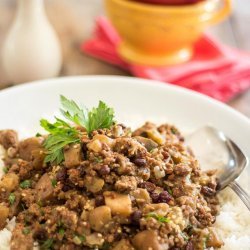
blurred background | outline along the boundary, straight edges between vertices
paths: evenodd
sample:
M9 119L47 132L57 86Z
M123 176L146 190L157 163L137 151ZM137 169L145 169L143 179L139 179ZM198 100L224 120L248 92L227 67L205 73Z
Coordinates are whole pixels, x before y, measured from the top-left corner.
M104 15L104 8L102 0L45 0L46 11L49 19L59 37L61 43L63 54L63 64L60 75L62 76L73 75L106 74L104 75L128 75L128 73L116 67L95 59L86 55L79 50L80 44L91 36L94 28L96 18L101 15ZM233 13L227 20L207 30L220 41L224 43L250 52L250 0L235 0L233 3ZM0 51L6 34L9 29L15 13L16 7L16 0L0 0ZM229 104L250 117L250 89L248 91L233 99ZM1 61L0 64L0 89L13 85L8 80L3 71Z

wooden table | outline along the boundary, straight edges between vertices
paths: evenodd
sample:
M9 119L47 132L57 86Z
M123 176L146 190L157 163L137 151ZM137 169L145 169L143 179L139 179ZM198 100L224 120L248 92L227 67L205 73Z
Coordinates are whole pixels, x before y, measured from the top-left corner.
M121 75L127 75L129 74L115 67L82 54L79 50L80 43L90 37L94 24L95 18L104 13L103 3L102 0L45 0L48 15L60 37L63 49L64 61L63 67L61 73L62 76L69 75L88 75L92 74ZM224 43L246 50L250 51L250 31L249 27L250 21L250 0L235 0L234 5L234 11L231 17L223 23L208 30ZM16 1L12 0L0 0L0 49L6 33L12 21L15 11ZM228 104L246 115L250 118L250 90L230 101ZM1 68L1 61L0 64L0 88L4 88L11 85L6 78Z

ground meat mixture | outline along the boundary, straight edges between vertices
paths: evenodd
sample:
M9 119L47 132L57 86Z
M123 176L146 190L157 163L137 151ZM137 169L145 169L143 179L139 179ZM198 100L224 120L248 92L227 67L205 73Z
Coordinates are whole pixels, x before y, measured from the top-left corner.
M41 250L48 249L73 250L81 249L124 250L182 250L198 250L211 247L220 248L223 244L213 227L218 210L218 201L216 197L216 180L214 172L202 172L197 161L189 149L185 145L184 138L174 126L165 124L158 127L151 123L147 123L133 132L123 125L115 125L109 129L97 130L83 137L81 143L71 144L64 148L64 161L58 165L44 162L46 153L42 143L47 136L39 136L18 142L17 132L10 130L0 131L0 143L6 148L5 167L5 173L0 182L0 230L6 226L6 220L16 216L16 225L12 235L11 244L11 250L30 250L38 246Z

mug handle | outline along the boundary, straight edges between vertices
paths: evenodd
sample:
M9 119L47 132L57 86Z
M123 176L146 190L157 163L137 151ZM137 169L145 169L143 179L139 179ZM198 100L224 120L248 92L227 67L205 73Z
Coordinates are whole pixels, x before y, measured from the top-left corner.
M224 2L224 6L216 13L215 14L209 21L210 24L215 24L219 22L229 15L229 14L232 10L232 4L231 0L221 0Z

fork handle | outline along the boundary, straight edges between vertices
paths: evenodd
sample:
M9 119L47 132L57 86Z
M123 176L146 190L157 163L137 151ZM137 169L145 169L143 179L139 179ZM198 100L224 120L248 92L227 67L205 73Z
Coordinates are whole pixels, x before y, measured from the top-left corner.
M250 197L246 191L235 181L234 181L230 183L229 186L240 198L242 200L249 210L250 212Z

